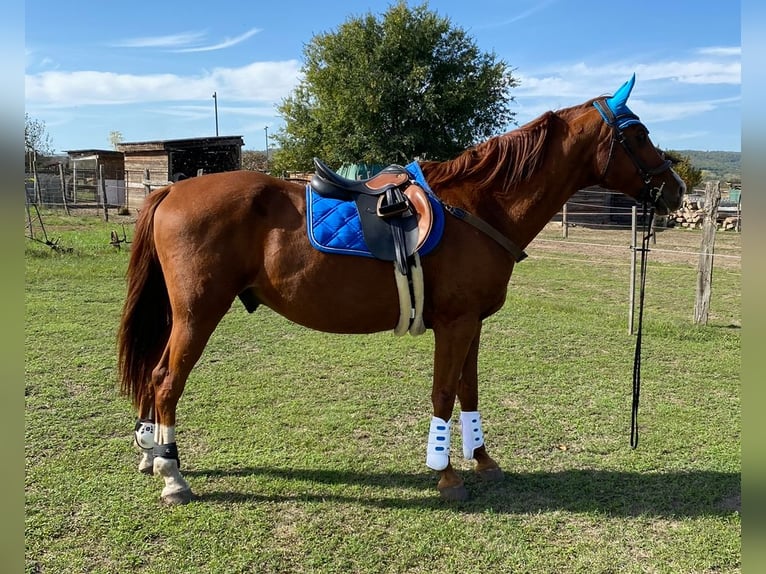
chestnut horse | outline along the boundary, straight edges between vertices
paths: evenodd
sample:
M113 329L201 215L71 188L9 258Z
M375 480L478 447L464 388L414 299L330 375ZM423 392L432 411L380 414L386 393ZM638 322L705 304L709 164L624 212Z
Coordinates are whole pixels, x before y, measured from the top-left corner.
M147 197L137 222L127 274L127 292L119 332L119 366L122 392L131 397L138 414L134 439L143 450L139 471L158 474L165 480L160 499L169 504L185 504L194 497L180 470L175 434L177 405L189 375L215 329L238 296L250 313L263 304L296 324L324 332L358 334L393 330L398 323L400 308L390 261L321 252L307 240L305 185L254 172L238 171L192 177L155 191ZM446 499L464 499L468 495L462 479L450 464L451 423L456 399L460 400L463 456L476 461L476 471L489 480L502 477L502 470L486 451L478 405L477 361L483 320L503 307L510 278L521 249L527 246L576 191L596 184L652 204L660 215L679 208L686 186L648 136L648 130L626 105L636 75L611 96L596 98L579 105L547 113L520 128L477 145L448 162L425 161L419 164L434 195L447 207L441 242L421 260L424 285L423 321L435 338L431 400L433 409L426 453L426 466L440 472L437 489ZM482 229L455 215L468 212Z

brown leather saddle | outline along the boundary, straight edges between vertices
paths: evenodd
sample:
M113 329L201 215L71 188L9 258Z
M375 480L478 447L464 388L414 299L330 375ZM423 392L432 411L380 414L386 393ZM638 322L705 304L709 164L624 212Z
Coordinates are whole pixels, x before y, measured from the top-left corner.
M431 204L423 188L416 184L403 166L392 164L371 178L363 180L353 180L340 176L318 159L314 157L315 173L309 183L315 192L322 196L355 202L360 219L363 235L368 248L376 258L394 262L401 274L408 275L409 264L408 260L426 241L433 225L433 214Z

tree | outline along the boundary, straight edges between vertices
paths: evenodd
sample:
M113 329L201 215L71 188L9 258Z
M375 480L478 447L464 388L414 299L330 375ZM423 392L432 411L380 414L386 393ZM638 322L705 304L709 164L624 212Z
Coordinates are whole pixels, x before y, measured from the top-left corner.
M320 156L332 166L346 162L390 163L411 161L416 155L436 160L450 158L466 148L505 129L515 116L510 110L510 89L518 85L508 65L491 53L482 53L466 32L428 9L426 4L411 9L402 1L388 8L380 20L370 13L362 17L350 17L336 32L317 35L304 47L303 78L292 94L283 100L278 108L286 124L274 137L281 145L274 158L274 169L310 170L312 156Z
M262 171L267 171L267 159L266 152L258 150L243 150L241 156L241 167L243 170Z
M115 151L119 143L123 142L123 136L122 132L115 130L109 132L109 141Z
M694 167L689 156L684 155L679 152L671 150L665 150L664 153L667 159L672 160L674 171L679 175L686 185L687 191L691 192L700 184L703 178L702 170Z
M34 152L39 155L51 155L53 151L51 140L46 128L44 121L32 118L25 112L25 136L24 147L26 153Z

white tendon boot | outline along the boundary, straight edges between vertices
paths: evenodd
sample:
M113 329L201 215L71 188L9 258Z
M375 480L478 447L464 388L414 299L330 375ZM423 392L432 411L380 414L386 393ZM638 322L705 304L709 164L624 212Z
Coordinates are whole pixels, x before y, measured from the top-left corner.
M433 416L431 421L428 439L426 465L433 470L443 470L449 465L450 443L450 433L451 421L448 422L438 417Z
M484 439L483 435L480 415L478 411L461 412L460 416L463 451L463 455L466 460L470 460L474 458L474 453L475 449L484 445Z
M153 462L154 458L153 451L155 445L154 438L154 422L150 420L138 420L134 429L135 443L141 450L141 458L139 462L138 468L141 473L148 474L153 474Z

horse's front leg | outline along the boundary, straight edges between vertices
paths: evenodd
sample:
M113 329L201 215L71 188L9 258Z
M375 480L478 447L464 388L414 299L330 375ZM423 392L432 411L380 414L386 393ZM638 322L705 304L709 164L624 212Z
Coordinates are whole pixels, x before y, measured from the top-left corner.
M468 498L463 479L456 473L450 462L451 420L460 379L464 364L472 349L472 342L478 338L481 322L477 317L464 317L448 322L434 322L435 349L434 354L434 374L432 390L433 415L430 426L427 450L426 465L433 470L440 471L440 478L437 487L442 497L449 500L464 500Z
M481 416L478 409L478 359L480 339L480 328L470 346L468 353L464 362L457 390L457 394L461 407L460 421L464 458L468 460L476 459L476 472L483 478L487 480L501 480L504 475L499 465L491 458L487 452L484 440Z

